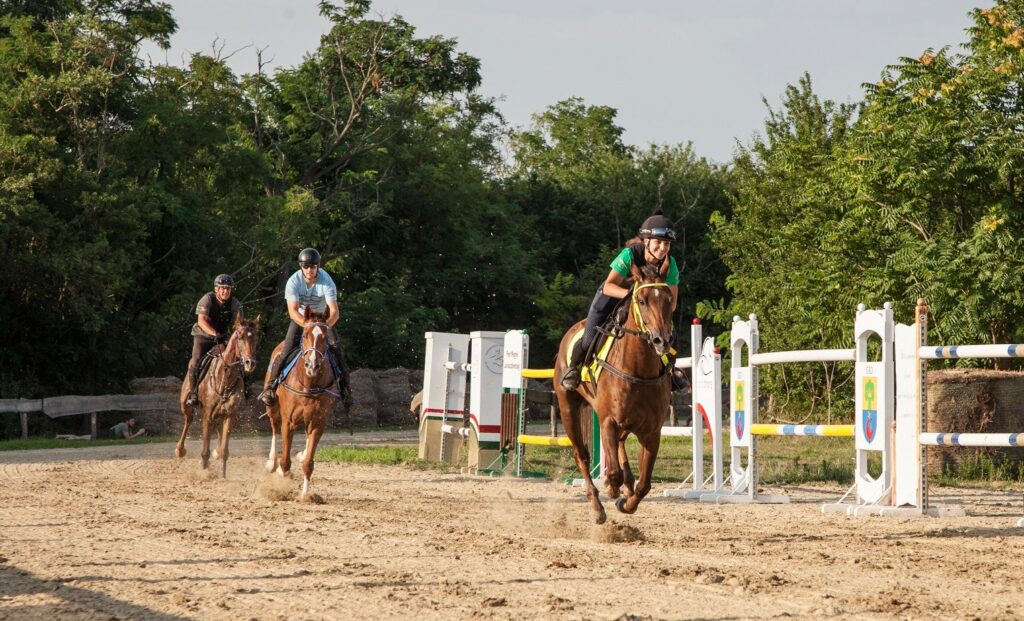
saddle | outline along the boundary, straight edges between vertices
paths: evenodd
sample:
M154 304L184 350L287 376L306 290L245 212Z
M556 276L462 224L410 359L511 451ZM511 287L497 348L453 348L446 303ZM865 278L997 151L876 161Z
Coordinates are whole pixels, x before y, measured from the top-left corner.
M287 360L283 361L278 378L279 382L283 383L285 379L296 363L301 352L300 348L295 348L291 353ZM330 346L327 351L326 357L336 378L343 379L344 374L342 370L342 365L335 357Z
M199 361L199 370L197 376L197 385L201 384L211 365L214 359L220 356L223 352L225 346L218 344L209 350Z

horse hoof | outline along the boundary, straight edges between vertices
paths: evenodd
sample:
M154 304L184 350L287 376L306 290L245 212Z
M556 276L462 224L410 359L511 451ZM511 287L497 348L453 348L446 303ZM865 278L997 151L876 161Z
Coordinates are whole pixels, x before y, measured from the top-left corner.
M217 460L220 458L217 449L214 449L212 453L212 458L213 460Z
M265 468L268 473L273 473L277 466L276 462L273 460L267 460L265 464Z
M185 457L186 453L186 449L182 447L183 448L176 448L175 454L178 459Z
M635 512L635 509L632 511L627 510L625 507L627 500L625 497L620 497L616 502L616 507L619 512L626 514L631 514Z
M599 512L595 512L594 519L596 525L601 525L605 523L607 516L603 510Z

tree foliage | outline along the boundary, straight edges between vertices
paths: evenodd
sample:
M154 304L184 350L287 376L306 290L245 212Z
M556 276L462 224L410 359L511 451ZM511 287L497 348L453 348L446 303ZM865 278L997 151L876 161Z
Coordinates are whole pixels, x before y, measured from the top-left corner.
M1024 336L1019 318L1024 311L1021 237L1022 106L1021 101L1024 2L1007 0L990 9L973 11L970 38L962 52L930 49L884 68L878 82L865 85L865 99L857 105L839 105L817 98L808 76L786 90L780 110L770 110L763 137L740 150L735 163L734 215L714 217L715 241L729 269L730 303L701 308L724 323L732 316L756 312L762 320L762 349L771 350L849 346L856 303L876 308L893 300L898 320L911 321L916 299L925 298L932 312L932 339L948 343L1015 342ZM764 385L779 391L794 379L773 371ZM799 380L812 396L826 394L820 372L818 380Z

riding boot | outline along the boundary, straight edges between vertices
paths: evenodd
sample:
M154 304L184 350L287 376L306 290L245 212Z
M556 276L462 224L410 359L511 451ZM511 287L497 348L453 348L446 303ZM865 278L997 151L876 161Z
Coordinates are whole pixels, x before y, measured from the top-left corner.
M198 390L198 382L199 368L200 364L196 363L195 365L190 366L188 373L189 373L190 391L185 401L186 405L193 407L199 405Z
M560 380L560 384L563 389L567 391L573 391L578 388L581 380L581 367L584 361L586 355L586 351L582 345L583 338L575 343L567 369Z
M259 401L268 406L272 405L276 400L276 390L280 382L279 377L280 372L279 365L281 361L280 355L277 359L272 360L269 374L270 380L264 389L257 398Z
M668 364L670 368L669 373L671 377L672 385L672 391L680 391L688 388L689 384L686 375L683 370L676 367L676 362L679 354L677 350L675 353L668 353Z
M329 349L334 361L337 372L337 380L338 390L345 408L350 409L352 405L353 401L351 393L350 378L348 371L342 359L341 353L336 344L329 344Z

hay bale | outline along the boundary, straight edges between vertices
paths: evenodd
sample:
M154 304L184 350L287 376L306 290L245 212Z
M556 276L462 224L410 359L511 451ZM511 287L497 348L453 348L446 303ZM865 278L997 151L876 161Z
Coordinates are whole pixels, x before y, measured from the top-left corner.
M353 404L346 418L343 414L344 407L339 402L335 409L335 414L331 423L334 427L359 427L376 426L378 422L379 400L376 374L370 369L356 369L350 373L350 381Z
M418 423L418 417L409 410L410 396L413 392L410 381L410 372L406 369L400 367L377 372L378 418L379 425L414 425Z
M1024 373L998 370L953 368L929 372L927 376L927 400L926 429L931 432L966 432L987 433L1014 432L1024 428ZM956 470L964 463L971 463L983 456L998 463L1009 462L1018 468L1022 457L1020 449L989 447L927 447L928 474L933 475Z

